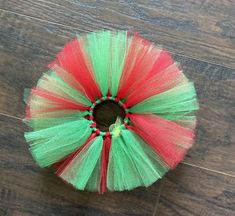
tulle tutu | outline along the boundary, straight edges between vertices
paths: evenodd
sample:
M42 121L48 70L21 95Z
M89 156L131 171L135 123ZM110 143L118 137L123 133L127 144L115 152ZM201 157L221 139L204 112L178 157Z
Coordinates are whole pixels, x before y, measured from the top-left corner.
M33 130L25 133L25 137L30 146L30 151L40 167L54 167L58 176L79 190L97 191L101 193L108 191L117 191L130 190L139 186L148 186L164 176L170 169L174 169L178 163L182 161L187 151L193 145L196 120L194 113L198 108L194 84L186 78L179 66L172 58L168 52L136 34L120 31L115 32L107 31L100 31L77 37L66 45L53 62L49 64L49 69L39 80L36 87L26 92L25 96L26 108L26 115L24 120ZM97 125L95 113L97 107L110 100L123 110L124 116L117 116L115 121L109 127L105 132Z

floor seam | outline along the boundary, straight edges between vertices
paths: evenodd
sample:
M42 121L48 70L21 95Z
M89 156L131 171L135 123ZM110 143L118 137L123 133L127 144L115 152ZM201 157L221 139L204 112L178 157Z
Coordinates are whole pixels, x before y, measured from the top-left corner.
M1 8L0 7L0 11L2 11L10 13L21 16L25 17L30 18L44 22L46 22L55 25L62 26L66 28L73 29L88 33L92 31L81 29L80 28L68 25L56 22L54 22L37 17L21 13L20 13L13 11ZM198 58L190 56L184 54L179 52L179 53L169 50L170 53L173 54L190 59L200 61L204 63L212 64L213 65L223 67L225 68L234 70L235 68L235 67L233 67L226 65L219 64L215 62L203 60L203 59Z
M200 166L196 165L186 162L182 162L181 164L182 164L193 167L207 171L222 175L230 177L235 178L235 175L229 174L230 173L226 173L219 171L215 170Z
M22 121L24 119L14 116L4 113L0 112L0 115L11 118L16 119Z

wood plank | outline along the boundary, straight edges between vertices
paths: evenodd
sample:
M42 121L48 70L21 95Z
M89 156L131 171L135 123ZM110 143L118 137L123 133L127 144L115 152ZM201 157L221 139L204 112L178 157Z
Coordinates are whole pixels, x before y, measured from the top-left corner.
M180 165L176 170L171 172L167 174L166 178L163 179L162 188L161 194L158 207L156 211L156 216L202 216L231 216L235 215L235 207L234 203L235 191L235 178L216 174L212 172L204 171L200 169L193 168L186 165Z
M61 48L68 39L74 38L77 32L67 28L63 28L46 23L33 20L29 18L2 12L0 15L1 20L0 25L0 69L1 82L0 101L0 111L14 116L23 117L24 109L24 103L22 103L24 88L32 87L36 84L38 79L42 74L43 72L48 70L47 65Z
M73 188L65 183L53 174L51 170L39 168L32 159L23 137L23 133L26 129L24 125L18 120L0 115L0 146L1 150L0 155L0 171L1 175L0 182L0 215L18 215L41 216L48 215L53 216L66 215L70 216L79 215L141 215L152 215L158 195L159 184L157 183L148 188L139 188L129 192L123 192L107 193L103 195L81 191L77 191Z
M1 88L0 95L0 112L6 113L12 115L22 118L24 114L24 105L22 101L23 95L23 89L26 87L33 87L43 71L47 70L46 65L52 60L54 55L59 51L65 42L74 37L75 30L43 22L33 20L29 18L11 14L5 12L1 14L0 33L0 41L2 45L0 55L0 79ZM201 108L198 115L197 141L195 146L186 158L186 162L204 167L235 175L235 164L234 153L235 149L234 134L234 123L233 118L234 114L235 84L235 71L228 68L175 55L175 59L181 63L183 69L188 77L195 81Z
M235 21L234 17L235 1L227 0L197 0L199 1L190 0L144 1L146 0L131 1L127 0L123 1L110 1L106 0L94 1L72 1L54 0L50 1L42 0L37 1L29 0L10 0L12 1L0 0L0 8L46 20L64 25L72 26L82 31L93 31L99 29L126 29L134 31L138 31L147 38L161 44L173 52L193 57L194 58L204 60L231 67L235 67L235 32L234 27Z

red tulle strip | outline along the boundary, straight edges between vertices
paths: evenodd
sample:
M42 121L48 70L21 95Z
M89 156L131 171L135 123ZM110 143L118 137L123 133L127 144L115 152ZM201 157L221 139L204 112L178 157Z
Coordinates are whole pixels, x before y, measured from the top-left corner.
M154 46L151 42L138 36L139 35L134 35L131 42L127 55L122 75L121 77L119 90L118 95L119 98L129 98L129 95L136 91L136 89L140 84L145 83L146 87L148 85L147 81L158 72L173 63L173 61L168 53L159 48Z
M100 179L100 193L104 193L105 192L107 188L106 189L107 176L107 172L109 157L110 148L111 144L111 139L110 137L106 137L104 140L103 144L101 160L101 170L100 174L101 172Z
M132 37L131 41L127 54L122 74L120 81L120 83L118 95L119 98L124 98L128 95L128 91L130 91L131 90L133 85L134 85L142 79L145 72L151 70L153 64L156 58L157 54L152 48L152 43L147 40L142 38L136 34Z
M127 106L132 106L142 101L147 98L160 93L174 87L174 86L178 84L177 80L182 76L183 76L181 71L179 69L176 64L173 64L173 61L170 55L167 51L161 51L160 55L159 56L155 62L151 70L146 75L142 81L137 85L133 86L133 91L129 92L126 103Z
M57 64L72 75L81 85L85 91L87 96L90 100L94 102L95 101L97 97L101 97L101 93L95 80L92 71L89 61L86 56L83 50L84 50L82 43L82 41L78 41L78 39L76 39L66 44L66 45L63 50L59 53L57 57L57 61L53 62L49 67L53 69L56 63Z
M170 65L174 63L174 61L168 51L164 50L162 50L160 54L156 60L151 71L150 72L148 77L154 76L157 73L163 70L169 66Z
M148 115L130 114L130 118L134 126L129 127L147 142L164 160L172 169L183 159L187 150L192 146L193 142L194 135L193 131L187 128L184 128L174 122L166 120L154 115Z
M31 119L32 114L31 116L30 106L27 104L26 105L25 110L25 119L27 120Z
M60 109L76 109L80 111L83 111L87 109L88 107L82 104L76 103L73 102L68 99L63 98L53 93L38 89L34 88L31 92L33 94L41 97L47 99L47 100L56 102L58 107L58 111Z

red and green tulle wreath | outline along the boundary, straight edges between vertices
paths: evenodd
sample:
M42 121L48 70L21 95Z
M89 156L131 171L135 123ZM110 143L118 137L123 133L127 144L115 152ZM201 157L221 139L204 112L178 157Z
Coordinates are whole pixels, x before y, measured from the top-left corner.
M29 91L25 100L27 104L25 121L33 130L25 133L25 137L30 146L30 150L37 163L42 167L54 167L58 176L79 190L97 191L101 193L107 191L117 191L130 190L139 186L148 186L164 176L169 170L175 168L178 163L182 161L189 148L193 145L196 120L194 112L198 107L194 85L184 74L168 52L136 34L129 33L122 31L113 32L109 31L100 31L81 36L66 44L62 51L58 54L56 60L49 65L49 69L39 80L36 87ZM124 116L118 116L106 131L101 130L97 125L96 118L94 114L96 107L110 100L123 110Z

